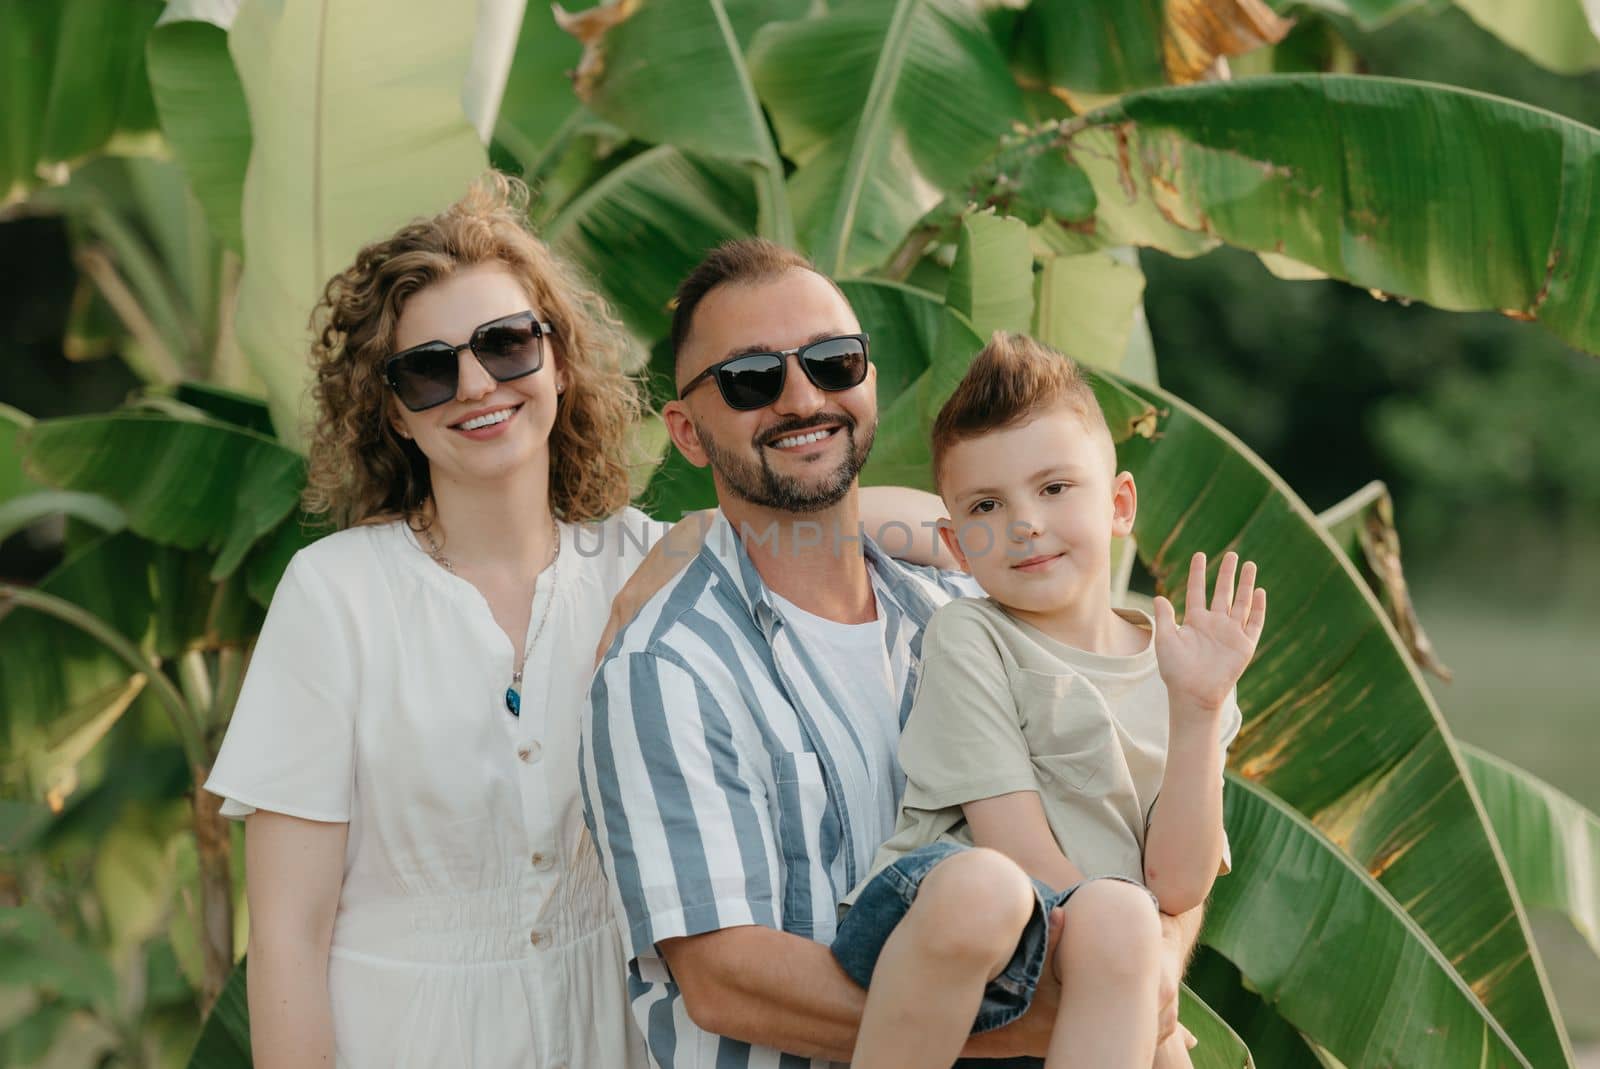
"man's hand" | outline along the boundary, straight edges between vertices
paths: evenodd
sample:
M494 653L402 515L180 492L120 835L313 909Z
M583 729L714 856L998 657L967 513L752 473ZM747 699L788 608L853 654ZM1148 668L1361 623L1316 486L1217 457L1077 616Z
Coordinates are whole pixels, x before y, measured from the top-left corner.
M614 598L605 628L595 652L595 666L599 665L616 636L651 598L665 586L700 552L716 510L703 510L685 516L658 540L635 571L623 585Z
M1161 966L1162 972L1158 992L1160 1010L1158 1014L1158 1047L1175 1031L1181 1035L1185 1050L1193 1050L1198 1044L1196 1037L1178 1021L1180 984L1195 940L1199 931L1201 910L1197 909L1181 917L1175 917L1163 914L1161 918L1162 938Z
M1064 928L1065 912L1059 905L1050 912L1045 966L1033 999L1027 1011L1011 1023L994 1030L971 1037L963 1049L963 1057L985 1059L1045 1056L1056 1021L1062 995L1062 987L1056 972L1056 953Z
M1255 585L1256 565L1247 561L1240 570L1237 553L1229 551L1222 560L1211 605L1206 605L1206 556L1199 552L1193 556L1188 578L1185 617L1180 628L1172 602L1164 597L1155 598L1155 644L1160 674L1165 681L1174 711L1180 708L1219 712L1254 654L1266 617L1266 591ZM1235 571L1239 586L1235 592Z
M1164 1043L1178 1026L1179 988L1183 966L1183 949L1165 942L1161 959L1161 973L1158 989L1158 1015L1157 1044Z

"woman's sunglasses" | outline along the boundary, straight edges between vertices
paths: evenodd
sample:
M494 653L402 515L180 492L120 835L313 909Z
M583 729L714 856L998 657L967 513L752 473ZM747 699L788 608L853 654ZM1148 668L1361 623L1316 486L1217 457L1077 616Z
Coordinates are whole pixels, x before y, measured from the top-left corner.
M771 404L783 393L789 354L796 356L803 373L820 390L832 392L842 391L860 384L865 379L868 363L868 334L862 333L827 338L795 348L777 351L748 353L713 364L685 385L678 395L680 400L705 379L714 377L725 403L734 410L755 410Z
M384 379L410 411L422 411L445 403L458 395L459 354L464 349L470 350L486 372L500 383L527 376L541 369L544 358L543 338L555 331L551 323L538 321L531 310L488 321L476 328L463 346L453 346L441 341L431 341L402 351L389 358L384 365Z

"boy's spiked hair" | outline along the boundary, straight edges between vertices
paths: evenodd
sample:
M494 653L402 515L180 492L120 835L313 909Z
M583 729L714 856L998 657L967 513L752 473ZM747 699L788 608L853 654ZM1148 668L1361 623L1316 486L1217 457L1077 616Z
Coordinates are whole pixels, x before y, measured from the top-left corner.
M1064 404L1074 410L1093 433L1110 433L1093 390L1076 361L1023 334L997 331L973 360L961 382L939 412L933 425L931 449L935 484L939 484L943 461L951 446L998 429L1024 422L1042 410Z

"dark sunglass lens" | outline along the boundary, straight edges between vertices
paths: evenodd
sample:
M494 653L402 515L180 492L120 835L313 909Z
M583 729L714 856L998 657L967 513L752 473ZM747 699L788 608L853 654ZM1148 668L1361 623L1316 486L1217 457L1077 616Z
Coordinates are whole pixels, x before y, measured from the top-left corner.
M390 364L390 376L399 399L412 410L419 410L441 404L454 396L457 390L457 377L458 363L455 353L447 347L440 345L435 347L422 347L402 354Z
M865 377L867 362L865 347L860 338L843 337L821 341L809 346L802 355L810 378L820 389L832 391L844 390L859 384Z
M472 348L485 368L497 380L504 381L532 373L542 367L542 340L530 317L521 320L488 325L474 335Z
M783 378L783 358L773 353L762 353L740 358L723 365L717 374L719 386L727 404L734 409L753 409L763 407L773 402L781 394Z

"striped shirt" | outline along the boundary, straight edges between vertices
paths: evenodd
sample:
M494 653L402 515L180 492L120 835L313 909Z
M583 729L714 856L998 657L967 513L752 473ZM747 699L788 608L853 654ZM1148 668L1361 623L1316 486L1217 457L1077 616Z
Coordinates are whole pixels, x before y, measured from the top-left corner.
M698 557L642 610L609 651L590 690L592 716L585 726L581 773L586 816L605 869L630 956L631 1003L656 1063L664 1069L821 1069L829 1064L705 1033L694 1024L656 949L661 940L756 924L831 944L840 899L866 874L876 849L893 832L904 779L893 759L893 791L882 791L871 727L848 715L851 703L782 619L732 526L719 514ZM903 726L915 693L923 627L939 604L979 592L970 577L895 562L864 538L863 549L880 615L900 722Z

